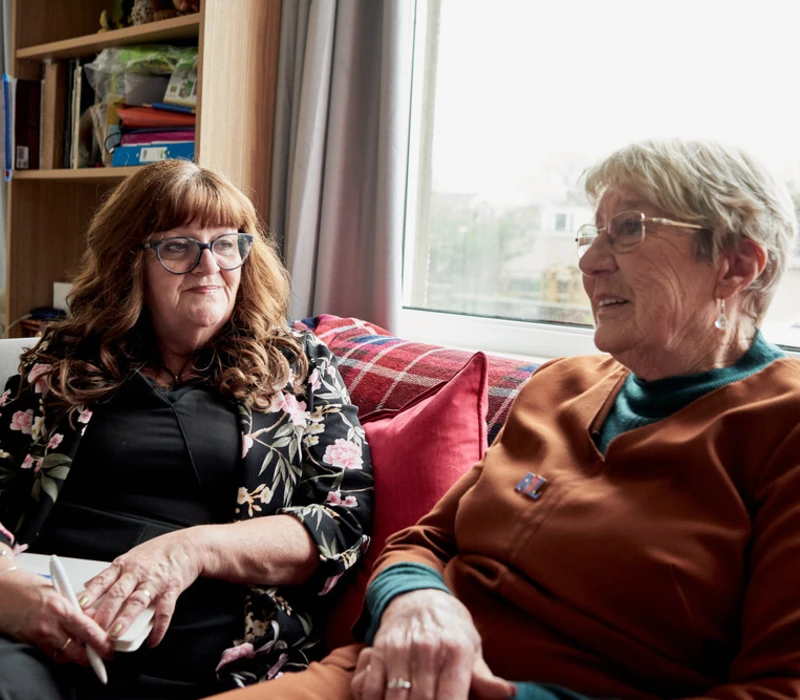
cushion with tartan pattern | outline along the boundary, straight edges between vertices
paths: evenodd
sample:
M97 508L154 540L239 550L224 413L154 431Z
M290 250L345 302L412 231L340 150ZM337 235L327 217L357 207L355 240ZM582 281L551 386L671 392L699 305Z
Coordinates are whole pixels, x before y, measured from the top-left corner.
M468 362L474 353L463 350L402 339L394 336L387 330L363 320L329 315L322 315L293 323L295 328L312 330L339 359L339 368L353 401L359 408L359 418L363 421L368 420L371 414L388 410L399 410L433 387L449 380ZM487 438L490 445L504 422L511 404L521 386L539 365L535 363L488 354L488 391Z

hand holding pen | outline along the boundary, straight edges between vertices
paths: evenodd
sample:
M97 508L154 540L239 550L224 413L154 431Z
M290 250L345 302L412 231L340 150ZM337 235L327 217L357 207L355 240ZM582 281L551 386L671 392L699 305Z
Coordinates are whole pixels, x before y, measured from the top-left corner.
M83 612L63 566L56 555L53 555L50 560L50 570L53 581L57 589L65 596L76 611ZM102 660L95 649L87 645L86 650L88 660L91 666L101 683L106 685L108 680L106 670ZM58 653L63 652L73 640L69 636Z

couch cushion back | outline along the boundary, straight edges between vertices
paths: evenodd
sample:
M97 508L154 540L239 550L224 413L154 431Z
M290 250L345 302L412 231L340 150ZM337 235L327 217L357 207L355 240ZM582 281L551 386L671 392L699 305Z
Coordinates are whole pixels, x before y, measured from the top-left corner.
M297 328L307 328L313 331L339 359L339 368L353 401L359 408L359 416L363 421L376 411L399 410L428 389L451 379L468 361L473 353L457 349L400 339L380 327L359 319L322 315L293 324ZM487 439L491 443L505 420L510 406L520 387L537 368L537 364L488 354L488 390Z
M9 377L18 373L20 355L25 348L32 347L39 340L36 338L14 338L12 339L0 339L0 392Z

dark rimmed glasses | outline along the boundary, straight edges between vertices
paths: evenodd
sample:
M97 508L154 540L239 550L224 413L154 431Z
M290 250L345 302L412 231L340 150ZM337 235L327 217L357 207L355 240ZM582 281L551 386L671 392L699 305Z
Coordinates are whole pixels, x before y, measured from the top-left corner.
M154 250L160 263L168 272L179 275L190 273L199 265L203 251L209 249L220 269L228 271L236 269L243 265L249 254L253 239L253 235L244 233L231 233L218 236L208 243L204 243L190 237L170 237L143 243L142 248Z
M601 232L606 231L612 250L616 253L623 254L633 251L643 242L646 232L646 223L650 223L699 230L706 228L700 225L675 221L670 219L658 217L647 217L643 212L627 211L619 214L612 218L606 226L599 228L592 224L585 224L578 229L576 239L579 259L586 253Z

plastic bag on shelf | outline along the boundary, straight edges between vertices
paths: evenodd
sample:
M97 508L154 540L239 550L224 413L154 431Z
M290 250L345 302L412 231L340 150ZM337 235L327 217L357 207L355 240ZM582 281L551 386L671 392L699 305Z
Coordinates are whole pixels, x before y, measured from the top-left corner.
M168 45L144 45L140 46L110 47L101 51L93 61L85 66L90 83L101 100L110 94L122 94L133 103L143 103L142 96L146 95L150 101L160 101L151 98L161 89L161 98L170 77L177 67L196 64L198 52L197 47L180 47ZM154 80L149 82L146 76L159 76Z

